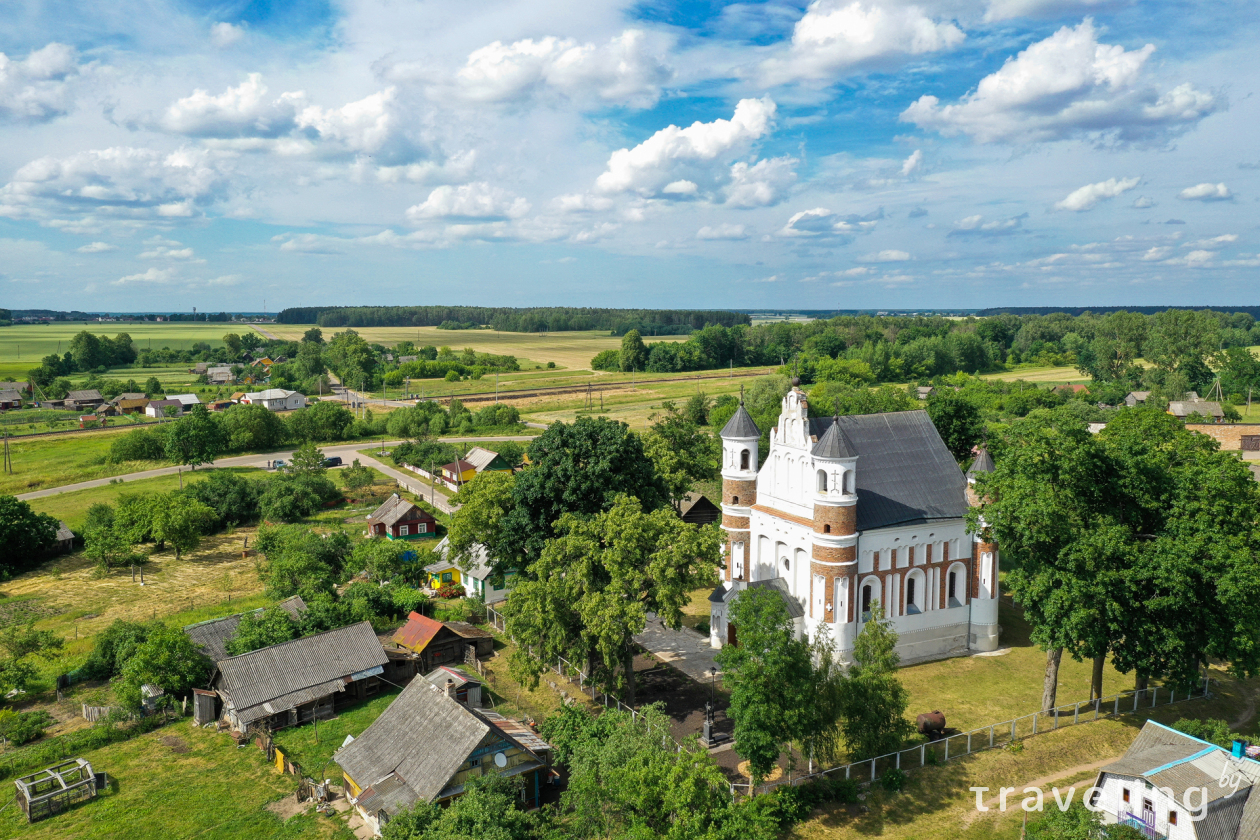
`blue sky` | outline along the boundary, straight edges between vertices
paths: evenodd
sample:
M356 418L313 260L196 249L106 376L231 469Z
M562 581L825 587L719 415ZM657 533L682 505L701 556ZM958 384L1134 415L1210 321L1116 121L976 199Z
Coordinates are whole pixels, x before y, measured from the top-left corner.
M1257 18L1251 5L1231 0L832 0L725 4L700 0L438 3L425 0L321 0L281 3L138 0L91 4L46 1L7 3L0 38L0 304L20 308L253 310L317 304L450 304L826 308L1255 303L1260 269Z

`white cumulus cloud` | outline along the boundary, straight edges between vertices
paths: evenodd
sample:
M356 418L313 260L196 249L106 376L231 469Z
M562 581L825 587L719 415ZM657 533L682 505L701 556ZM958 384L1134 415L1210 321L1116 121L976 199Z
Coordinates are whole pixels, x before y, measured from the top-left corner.
M530 209L529 202L524 197L515 196L503 189L482 181L457 186L443 185L435 188L423 202L408 209L405 214L410 221L418 221L443 218L489 220L494 219L514 219L525 215Z
M891 249L887 249L864 255L857 260L861 262L885 263L890 262L901 262L908 261L912 259L911 255L906 251Z
M770 132L776 109L775 103L767 97L762 99L745 99L738 102L731 120L718 119L708 123L696 122L684 129L672 124L633 148L614 151L608 161L606 170L596 180L596 190L605 194L632 191L645 195L658 193L668 184L684 179L696 182L712 182L716 179L715 165L724 163Z
M68 113L73 101L74 83L80 74L77 52L73 47L55 42L32 52L24 59L16 60L0 52L0 122L45 122Z
M251 73L244 82L215 96L199 88L191 94L172 103L161 118L160 125L168 131L194 137L277 137L293 131L297 109L303 105L304 95L300 93L285 93L276 98L268 97L268 89L259 73Z
M696 238L702 240L741 240L749 237L744 224L723 223L712 226L703 226L696 232Z
M1224 183L1203 183L1183 189L1178 195L1178 199L1189 200L1194 200L1207 202L1231 200L1234 196Z
M792 237L841 237L851 240L851 234L871 231L884 216L882 209L865 215L849 214L844 215L835 213L824 206L794 213L779 232L779 236Z
M151 267L144 272L120 277L117 281L113 281L115 285L123 285L139 283L145 283L160 284L169 282L174 277L174 269L170 268L163 269L159 269Z
M981 80L977 88L956 103L942 105L937 97L925 94L902 113L901 120L950 135L965 134L980 142L1028 143L1086 136L1109 137L1128 142L1158 139L1188 128L1221 105L1215 97L1185 84L1163 93L1142 80L1143 68L1155 48L1150 44L1135 50L1099 43L1093 21L1087 18L1076 27L1064 27L1006 61L1002 68Z
M1120 2L1131 2L1131 0L989 0L984 19L991 22L1019 17L1060 16L1072 11L1094 8L1106 5L1116 5Z
M725 186L726 204L735 207L754 207L774 205L783 200L798 177L792 167L798 162L794 157L775 157L761 160L751 165L743 161L736 162L730 169L730 182Z
M996 220L987 220L980 214L969 216L955 222L953 229L946 235L952 237L989 237L1004 236L1014 234L1022 230L1023 221L1029 216L1026 212L1017 216Z
M1138 209L1145 209L1154 207L1156 203L1148 197L1144 196L1140 196L1133 202L1132 207Z
M900 172L903 177L908 177L920 169L923 161L923 155L921 150L917 149L903 161Z
M210 27L211 41L217 48L226 48L238 42L244 35L244 29L229 22L216 22Z
M1140 177L1121 179L1111 178L1105 181L1086 185L1075 190L1062 200L1054 205L1056 209L1080 212L1089 210L1096 206L1100 201L1117 197L1127 191L1134 189L1140 182Z
M624 104L648 108L659 99L661 88L673 75L665 60L665 46L641 30L629 29L601 45L554 37L521 40L508 44L496 41L471 53L455 77L457 88L464 98L479 102L515 101L532 93L550 90L574 100Z
M117 246L105 242L95 241L84 245L76 249L79 253L103 253L117 250Z
M846 2L842 0L815 0L795 26L787 55L765 60L760 67L761 81L769 86L804 80L815 81L831 81L849 70L883 66L890 61L954 48L964 40L965 34L952 22L932 20L920 7L912 5L902 7L874 2Z

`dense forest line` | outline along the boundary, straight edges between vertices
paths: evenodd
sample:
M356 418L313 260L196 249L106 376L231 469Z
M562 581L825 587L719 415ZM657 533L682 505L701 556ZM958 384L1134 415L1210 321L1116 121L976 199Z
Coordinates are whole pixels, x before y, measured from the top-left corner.
M277 316L277 323L300 324L316 324L322 327L436 326L451 329L467 329L487 325L494 330L526 333L583 330L609 330L619 335L633 329L648 333L672 334L687 333L713 323L728 327L752 322L747 314L729 311L577 308L573 307L538 307L524 308L457 306L386 306L382 307L298 307L282 310Z
M1101 315L1122 311L1151 315L1174 309L1194 311L1241 313L1249 314L1254 318L1260 318L1260 306L1213 307L1209 306L1195 307L1149 306L1093 306L1089 307L994 307L977 310L974 314L979 317L987 317L1001 314L1030 315L1066 314L1079 317L1088 313Z
M1251 314L1167 309L1152 315L1123 311L1106 314L999 315L986 318L953 319L936 316L847 316L804 322L779 322L729 328L714 325L695 332L685 342L645 342L637 332L624 335L621 349L604 351L591 360L596 370L667 372L713 369L728 366L781 366L807 383L843 380L868 384L878 382L923 382L961 372L973 374L1007 369L1017 365L1071 366L1100 383L1157 391L1166 399L1178 399L1192 389L1206 395L1219 376L1223 398L1243 401L1249 389L1260 389L1260 362L1243 348L1260 344L1260 327Z

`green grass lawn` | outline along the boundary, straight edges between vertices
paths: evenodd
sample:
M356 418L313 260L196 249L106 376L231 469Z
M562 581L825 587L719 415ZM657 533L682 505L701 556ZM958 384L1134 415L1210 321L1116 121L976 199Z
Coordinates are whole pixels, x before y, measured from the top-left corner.
M75 434L10 440L9 444L14 472L10 474L0 473L0 493L19 494L50 487L125 474L167 465L167 462L128 462L116 464L106 463L106 457L115 436L131 429L116 429L88 434Z
M342 821L307 813L283 822L264 806L296 791L297 778L277 772L253 745L238 748L228 736L193 727L183 720L131 740L88 752L81 756L91 762L95 771L107 773L117 784L117 792L111 790L62 814L29 826L15 805L0 813L0 837L94 840L166 840L172 838L304 840L308 838L352 838Z
M336 767L330 763L332 755L341 745L348 734L358 738L396 698L402 689L382 684L382 693L368 701L343 711L331 720L281 730L275 737L275 743L293 760L299 763L311 778L338 778L339 774Z
M137 349L148 348L190 349L195 342L207 342L213 347L222 346L222 336L231 332L240 334L251 330L248 324L193 322L163 322L105 323L76 321L46 324L20 324L0 329L0 379L25 378L28 370L39 367L41 358L53 353L66 353L73 336L85 330L94 334L112 337L123 332L129 333Z

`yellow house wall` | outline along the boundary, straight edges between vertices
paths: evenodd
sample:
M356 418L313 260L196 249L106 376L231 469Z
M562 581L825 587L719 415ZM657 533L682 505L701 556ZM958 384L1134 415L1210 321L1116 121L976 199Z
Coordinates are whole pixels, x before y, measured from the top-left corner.
M466 784L470 778L491 773L504 773L521 764L526 763L531 760L529 754L515 747L510 747L504 752L507 757L507 765L503 769L494 764L494 753L482 755L482 764L480 768L471 768L467 760L456 773L450 784L461 785Z

